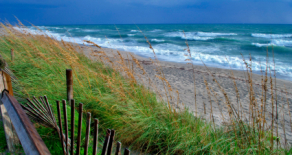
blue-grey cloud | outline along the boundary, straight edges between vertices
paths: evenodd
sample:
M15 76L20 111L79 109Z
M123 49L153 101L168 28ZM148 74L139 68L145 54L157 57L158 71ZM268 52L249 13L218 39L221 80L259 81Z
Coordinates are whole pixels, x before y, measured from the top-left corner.
M15 20L13 14L21 20L26 20L37 25L50 24L48 25L57 24L129 24L152 23L288 23L292 24L292 0L219 0L148 0L91 0L61 0L10 0L9 2L2 0L0 0L0 19L7 19L11 21Z
M253 2L292 2L292 0L219 0L221 1L217 0L109 0L109 2L117 4L134 4L149 5L156 6L169 7L173 7L185 5L196 5L198 4L208 2L206 3L211 3L224 2L222 3L228 2L238 2L242 3Z

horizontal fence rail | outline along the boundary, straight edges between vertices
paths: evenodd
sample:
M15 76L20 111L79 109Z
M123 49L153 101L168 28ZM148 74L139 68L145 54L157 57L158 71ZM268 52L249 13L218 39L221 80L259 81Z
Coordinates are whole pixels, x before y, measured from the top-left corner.
M63 149L59 154L70 155L77 154L77 155L81 154L81 148L83 147L83 154L86 155L90 152L88 150L91 145L92 147L92 154L95 155L98 153L98 126L99 122L98 119L93 118L93 141L90 140L91 115L88 111L85 115L86 117L86 134L82 135L82 131L83 108L83 104L79 102L78 111L77 137L74 137L75 129L75 101L73 98L73 85L72 70L68 69L66 70L67 84L67 97L69 101L70 108L70 114L68 117L66 100L56 101L57 105L57 119L49 102L47 97L45 96L37 98L27 99L27 103L20 104L13 96L12 84L11 83L11 78L7 73L0 71L0 92L2 92L2 96L1 100L3 104L0 111L4 111L11 122L10 126L14 126L17 135L25 153L29 155L50 155L50 153L44 142L38 133L31 121L37 122L47 127L56 129ZM114 146L115 130L107 129L103 145L100 149L102 155L112 155L114 147L115 149L114 155L121 155L121 143L117 142L115 147ZM126 148L124 151L124 155L130 155L130 150ZM84 144L81 145L82 138L85 139ZM68 122L68 118L70 118L70 125ZM11 132L14 127L10 127ZM12 143L10 147L14 147ZM70 135L68 134L70 129ZM63 115L63 121L62 118L62 113Z
M50 153L48 149L43 141L37 131L17 100L5 90L2 92L2 96L1 100L3 103L13 124L18 137L23 147L25 154L44 155L50 155Z

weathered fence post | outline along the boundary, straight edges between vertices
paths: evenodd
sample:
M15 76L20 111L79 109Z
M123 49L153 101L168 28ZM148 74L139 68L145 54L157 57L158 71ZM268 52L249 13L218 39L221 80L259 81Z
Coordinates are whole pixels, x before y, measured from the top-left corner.
M59 101L55 101L57 102L57 111L58 115L59 125L60 134L59 135L63 151L63 154L66 155L66 151L64 143L63 133L62 122L61 115L60 102Z
M111 134L110 133L110 138L107 151L107 155L111 155L113 143L115 135L115 130L110 130Z
M75 100L73 99L71 99L71 149L70 149L71 151L71 155L74 155L74 133L75 129L74 131L75 121L74 122L75 114Z
M101 155L106 155L109 141L110 139L111 130L109 129L107 129L106 137L105 138L102 151Z
M117 142L117 145L115 155L120 155L121 151L121 143L119 142Z
M69 102L72 98L73 100L73 81L72 70L70 69L66 69L66 75L67 89L67 99Z
M12 85L11 77L6 73L2 71L2 75L4 75L3 79L4 78L3 82L4 80L4 84L5 90L6 88L9 92L9 94L13 96L13 92Z
M80 153L81 139L81 135L82 131L81 133L82 125L82 120L83 110L82 112L83 108L83 104L81 103L79 103L79 114L78 125L78 129L77 144L76 151L76 155L79 155Z
M98 126L99 122L98 119L95 119L94 122L94 132L93 137L94 135L93 139L94 137L93 142L93 155L96 155L97 154L97 150L98 138Z
M73 98L71 101L70 99L71 105L71 149L69 149L69 145L68 145L70 142L68 138L68 132L67 115L66 102L67 101L63 100L63 110L64 118L63 116L65 127L65 132L64 136L60 136L60 140L63 147L64 155L68 155L70 150L70 154L74 154L74 120L75 112L74 114L75 106L75 102ZM111 155L112 153L114 142L115 134L115 130L107 129L105 138L104 143L102 149L101 155ZM81 150L81 139L83 139L82 132L83 104L79 102L79 109L78 130L77 141L76 154L79 155ZM89 150L90 133L91 117L91 113L87 111L86 126L86 131L84 139L84 146L83 144L84 150L84 155L87 155ZM97 154L98 134L98 126L99 122L98 119L94 119L94 123L93 140L93 149L92 154L95 155ZM60 102L58 100L57 102L57 107L59 122L59 132L60 135L63 135L63 131L61 114ZM117 141L117 145L116 150L114 154L117 155L121 155L121 143ZM131 150L125 149L124 153L125 155L129 155Z
M5 107L4 104L1 104L0 108L3 122L4 130L7 144L8 148L9 151L13 153L15 152L14 139L13 127L10 119L7 112Z
M91 117L91 113L88 112L87 114L87 118L86 125L87 123L86 130L85 142L84 151L84 155L87 155L88 153L88 147L89 141L90 131Z
M14 49L11 49L11 60L13 63L14 59Z
M68 134L68 124L67 111L66 104L66 100L62 100L63 108L63 112L64 118L63 116L65 125L64 128L65 126L65 145L66 143L65 147L66 145L66 151L68 155L69 153L69 147L68 143L69 139Z
M5 104L0 103L1 111L0 111L2 116L3 124L6 138L8 149L11 152L15 152L15 148L14 146L19 143L19 140L17 136L14 132L15 131L12 123L10 118L9 117L8 113L4 105ZM10 95L13 95L12 85L11 78L8 74L3 71L0 71L0 89L1 93L4 89L7 89L8 90Z
M126 148L124 152L124 155L130 155L130 150Z

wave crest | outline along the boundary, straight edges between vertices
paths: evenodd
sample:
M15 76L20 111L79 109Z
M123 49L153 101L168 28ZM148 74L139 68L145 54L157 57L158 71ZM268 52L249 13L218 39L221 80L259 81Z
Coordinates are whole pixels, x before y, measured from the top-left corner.
M290 40L275 39L273 40L269 43L252 43L252 45L254 45L258 47L262 47L273 46L279 46L288 47L292 47L292 41Z
M224 36L234 36L238 34L234 33L223 33L207 32L184 32L186 33L180 32L171 32L169 33L168 33L164 36L173 37L181 37L182 39L195 40L209 40L217 38L215 37Z
M291 38L292 36L292 34L270 34L256 33L252 33L251 35L252 37L267 38L271 39L284 38Z
M166 40L160 39L162 40L158 39L151 39L152 42L164 42Z

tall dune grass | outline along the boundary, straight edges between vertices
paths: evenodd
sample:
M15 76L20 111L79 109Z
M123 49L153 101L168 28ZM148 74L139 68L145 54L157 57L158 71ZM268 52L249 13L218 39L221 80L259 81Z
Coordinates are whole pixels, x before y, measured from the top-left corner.
M74 83L74 97L76 101L84 103L84 110L91 113L93 117L99 119L102 135L106 128L115 129L117 133L117 139L132 149L155 154L256 154L291 153L291 150L277 146L279 137L275 137L273 129L267 131L267 124L265 120L265 114L267 86L269 80L271 89L273 93L274 80L268 76L269 67L265 70L266 75L262 77L262 98L260 103L254 97L252 77L252 70L249 63L245 60L247 80L249 86L250 108L248 117L243 117L240 104L242 104L238 96L238 103L231 103L225 91L217 80L215 76L211 76L224 95L224 102L229 111L229 122L224 126L216 126L213 120L207 121L192 113L186 108L174 108L175 99L180 97L175 95L174 90L165 78L158 64L157 69L157 79L162 80L167 98L166 103L160 99L161 94L156 95L152 90L156 90L154 80L146 77L148 87L140 84L147 75L141 63L134 56L130 55L131 60L126 59L118 52L115 58L109 58L103 50L92 51L92 56L98 61L92 61L82 54L82 49L79 45L56 40L46 35L33 35L28 32L20 32L9 25L0 24L6 35L0 37L0 47L1 55L8 63L10 68L18 79L19 85L16 91L20 99L35 96L47 95L56 111L55 100L66 99L65 69L72 68ZM53 146L52 141L56 141L57 134L51 137L45 134L49 129L40 126L39 130L50 150L57 154L59 147ZM210 105L214 104L210 98L217 96L207 82L205 83ZM10 56L10 49L14 49L15 60L11 63ZM99 46L87 41L98 48ZM154 60L153 64L160 63ZM233 83L236 89L236 82ZM21 29L24 26L20 24Z

